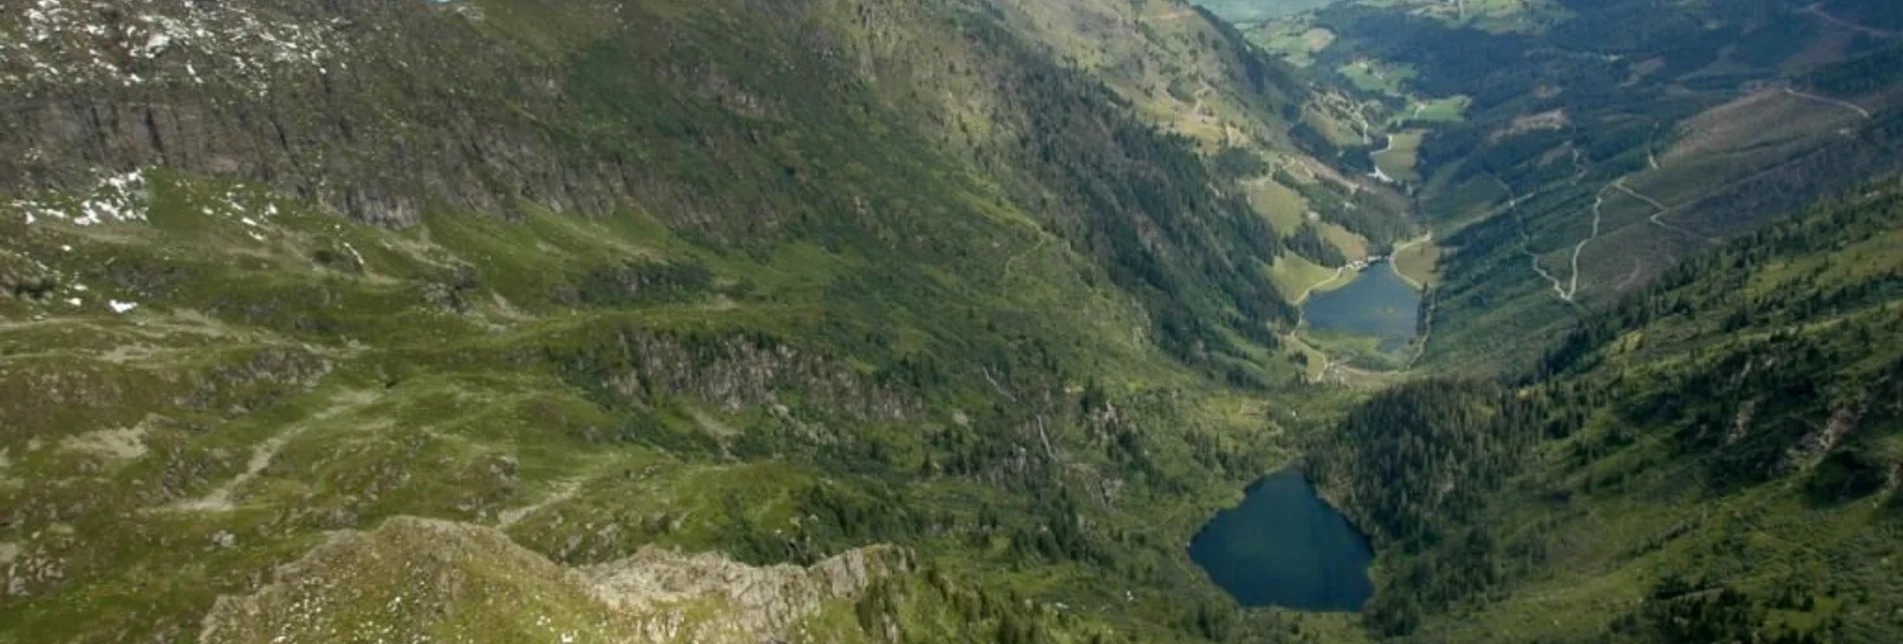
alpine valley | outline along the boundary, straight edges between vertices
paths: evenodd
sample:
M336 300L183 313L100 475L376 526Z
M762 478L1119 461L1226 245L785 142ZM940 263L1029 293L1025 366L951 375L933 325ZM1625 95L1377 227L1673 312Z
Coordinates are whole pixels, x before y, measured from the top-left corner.
M1046 0L0 0L0 642L1895 642L1903 639L1903 4L1878 0Z

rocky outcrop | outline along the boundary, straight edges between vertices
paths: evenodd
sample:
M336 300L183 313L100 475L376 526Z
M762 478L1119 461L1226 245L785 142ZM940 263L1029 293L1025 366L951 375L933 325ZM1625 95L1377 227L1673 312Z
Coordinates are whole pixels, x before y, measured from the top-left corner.
M48 266L29 257L0 248L0 298L11 298L42 302L57 293L61 282L59 275Z
M839 360L758 335L685 335L627 329L610 344L570 358L571 369L585 382L599 382L622 401L649 405L657 395L688 396L715 405L726 412L781 404L786 394L797 392L807 406L856 420L901 420L921 416L923 402L894 388L874 381Z
M1826 423L1820 428L1803 436L1801 440L1786 452L1786 468L1807 468L1813 466L1826 454L1836 447L1857 428L1864 409L1860 405L1853 407L1840 407L1834 410Z
M652 641L741 642L775 641L775 635L795 631L800 621L819 612L828 600L855 597L876 579L911 568L910 553L895 547L878 546L853 550L804 568L788 565L758 567L746 565L713 553L690 555L648 547L627 559L579 570L595 596L620 614L635 616L640 638ZM693 622L690 613L710 604L724 608L724 619Z
M220 364L191 377L194 385L192 394L178 401L180 406L189 409L218 409L232 415L238 415L310 390L333 369L331 360L303 348L274 346L259 349L242 361Z
M340 533L275 572L275 580L247 596L223 596L202 622L200 642L439 641L695 642L826 641L805 622L835 600L852 600L877 579L911 570L911 553L895 547L877 546L850 551L806 568L785 565L753 567L710 553L691 555L649 548L628 559L578 570L568 570L513 542L503 532L479 525L397 516L373 531Z

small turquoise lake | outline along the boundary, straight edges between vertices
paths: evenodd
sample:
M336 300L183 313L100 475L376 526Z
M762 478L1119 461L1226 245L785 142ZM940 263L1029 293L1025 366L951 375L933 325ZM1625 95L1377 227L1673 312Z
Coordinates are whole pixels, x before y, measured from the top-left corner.
M1220 586L1244 606L1274 606L1313 612L1357 612L1374 592L1368 569L1374 554L1365 536L1323 499L1301 472L1290 467L1267 477L1249 487L1244 501L1236 507L1221 511L1198 533L1189 546L1189 556Z
M1404 344L1416 335L1421 294L1395 273L1391 266L1378 264L1360 273L1353 282L1337 290L1312 295L1304 305L1307 322L1314 330L1377 338L1386 343Z

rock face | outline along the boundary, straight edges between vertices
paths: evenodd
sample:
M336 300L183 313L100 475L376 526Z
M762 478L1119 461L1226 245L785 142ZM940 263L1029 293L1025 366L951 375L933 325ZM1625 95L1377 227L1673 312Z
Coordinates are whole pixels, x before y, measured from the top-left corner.
M223 596L203 621L200 643L366 641L756 642L826 640L805 622L835 601L855 599L873 581L910 570L911 553L891 546L875 546L849 551L806 568L784 565L754 568L711 553L691 555L649 548L628 559L572 571L514 543L499 530L472 524L398 516L371 532L340 532L296 561L278 568L274 582L247 596Z
M560 590L564 573L558 566L509 542L505 534L479 526L399 516L388 521L375 531L338 533L297 560L277 568L275 582L246 597L222 596L204 620L200 642L318 641L360 638L410 641L447 615L436 612L457 601L514 590L527 591L513 597L512 610L534 609L535 590Z
M713 337L660 334L634 330L622 333L615 343L572 357L571 364L588 381L600 382L622 400L646 405L654 393L684 394L716 404L725 412L780 403L775 391L804 391L813 406L856 420L898 421L916 417L922 413L922 403L883 384L870 381L838 360L808 352L770 338L738 336Z
M509 211L513 198L497 186L556 208L599 209L607 197L577 185L583 167L602 168L601 160L558 148L527 114L549 114L557 97L551 72L483 44L474 19L433 3L372 1L211 3L164 0L131 6L103 0L7 0L0 25L0 89L10 96L0 115L0 192L27 194L40 189L83 187L103 173L159 166L262 183L368 221L399 225L413 223L424 203L436 200L473 210ZM512 117L476 99L504 97L523 108Z
M874 580L910 568L910 553L891 546L875 546L849 551L806 568L787 565L753 567L713 553L690 555L647 547L628 559L582 569L579 573L597 597L619 614L635 618L642 639L657 641L729 642L760 642L799 632L799 622L820 612L827 601L855 597ZM711 605L723 618L691 622L691 615Z

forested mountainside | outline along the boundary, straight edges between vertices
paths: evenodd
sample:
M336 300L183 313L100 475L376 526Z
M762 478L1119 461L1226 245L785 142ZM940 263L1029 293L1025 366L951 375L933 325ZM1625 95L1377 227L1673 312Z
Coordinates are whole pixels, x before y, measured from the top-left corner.
M1584 321L1532 371L1513 383L1429 379L1380 393L1320 440L1309 456L1312 471L1335 489L1350 512L1386 547L1378 564L1386 581L1363 615L1375 633L1432 641L1504 640L1652 642L1885 642L1903 634L1896 571L1903 524L1903 343L1903 191L1894 181L1746 236L1677 266L1655 283Z
M1893 577L1903 516L1903 356L1896 351L1903 324L1903 193L1896 182L1902 40L1895 3L1855 1L1348 2L1264 21L1221 1L1209 5L1320 85L1293 137L1313 154L1377 173L1409 194L1433 236L1432 333L1410 379L1309 428L1302 444L1307 472L1376 543L1376 594L1360 615L1370 637L1402 641L1711 642L1895 642L1903 628Z
M1298 314L1267 273L1292 247L1247 194L1276 167L1314 196L1360 201L1360 221L1402 227L1398 194L1337 172L1287 144L1286 106L1305 100L1285 69L1188 5L1158 2L465 0L442 2L8 0L0 4L0 603L0 641L262 640L1081 641L1249 640L1290 631L1279 614L1241 613L1181 553L1199 522L1289 455L1262 392L1300 379L1276 337Z
M1507 3L1412 1L1344 2L1301 15L1245 26L1250 37L1332 87L1333 100L1316 100L1296 134L1320 155L1367 163L1411 192L1439 247L1440 276L1434 303L1437 327L1421 362L1478 373L1507 368L1537 352L1585 311L1603 308L1666 273L1672 265L1827 196L1835 195L1897 167L1895 61L1903 36L1893 29L1895 3L1875 0L1705 0L1671 3L1632 0L1545 0Z

